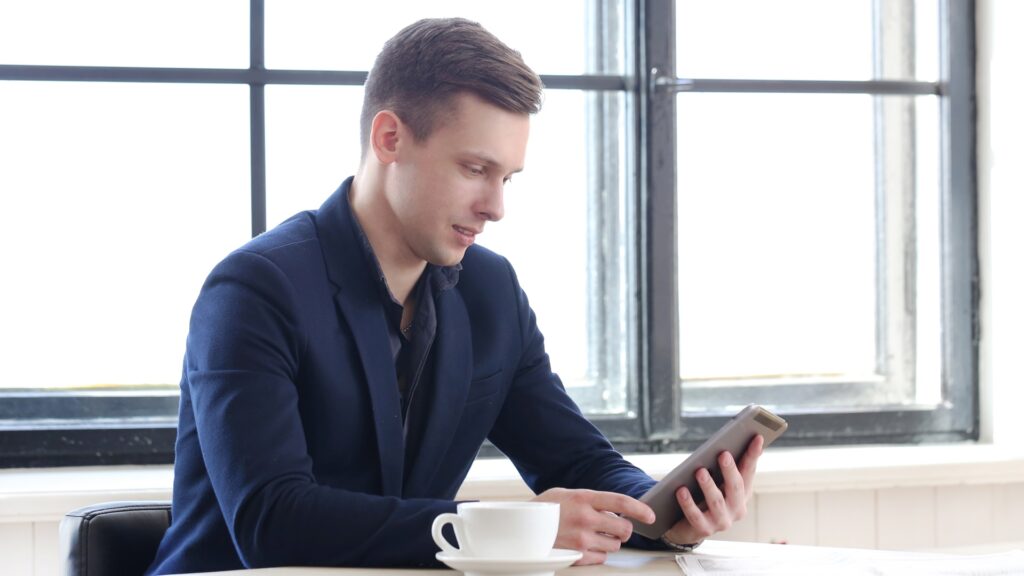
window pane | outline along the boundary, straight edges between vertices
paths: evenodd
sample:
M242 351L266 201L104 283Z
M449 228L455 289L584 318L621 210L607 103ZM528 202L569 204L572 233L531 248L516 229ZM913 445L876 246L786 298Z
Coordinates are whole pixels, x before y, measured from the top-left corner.
M876 78L938 80L938 21L936 0L880 0L873 2L862 0L781 0L770 2L759 0L677 0L676 7L677 76L688 78L771 78L821 80L836 79L866 80Z
M425 17L462 17L477 21L513 48L521 52L526 62L541 74L582 74L586 71L587 1L558 2L528 0L512 3L481 2L474 0L449 0L426 2L415 0L395 0L377 3L324 0L267 0L266 5L266 60L268 68L326 69L339 70L368 70L385 41L406 25Z
M678 210L681 377L686 378L743 377L807 374L872 374L875 368L875 178L871 97L857 96L690 94L678 97Z
M173 2L159 2L131 0L33 0L0 2L0 63L6 64L234 68L248 68L249 44L248 2L244 0L177 0Z
M189 313L206 273L230 250L246 241L250 232L247 88L241 86L0 82L0 154L5 166L0 172L0 255L6 266L5 280L0 286L0 314L6 358L10 358L1 387L58 387L106 384L173 384L179 380Z
M547 91L543 111L533 119L524 173L515 175L505 192L506 219L490 224L481 238L481 244L509 258L537 316L552 365L581 407L592 412L621 413L628 408L623 362L604 365L596 354L623 355L626 311L609 308L609 302L588 302L588 295L599 289L607 290L608 298L622 302L627 298L622 283L626 243L608 242L603 248L588 242L588 228L597 222L593 197L600 186L617 184L611 195L621 204L624 174L611 178L615 184L607 184L588 162L602 138L614 147L622 119L614 116L606 119L613 133L600 135L593 124L588 125L588 113L595 113L597 94L574 91ZM597 286L602 276L595 276L596 268L609 265L619 268L619 286ZM603 352L589 349L591 331L618 336ZM614 93L605 110L622 109L623 97ZM619 153L618 166L624 166L624 154Z
M545 96L545 109L533 120L524 171L514 176L505 190L505 220L489 224L479 241L482 245L510 259L537 315L539 327L545 336L545 345L553 366L568 386L584 385L587 365L586 274L586 186L585 123L583 94L578 92L549 92ZM565 142L566 137L576 139L575 143Z
M734 385L740 381L779 385L801 381L882 383L869 397L845 395L866 402L913 402L905 390L915 382L885 382L893 364L920 351L918 371L934 387L938 337L937 265L938 227L938 114L934 97L874 97L863 95L687 94L678 96L678 194L680 378L697 386ZM915 116L907 125L920 127L902 142L887 129L885 146L875 140L875 127L882 101L900 104ZM886 335L887 320L877 317L881 309L899 315L919 303L916 340L892 359L894 333ZM887 280L913 289L913 278L896 278L880 260L910 252L910 259L894 265L915 270L923 293L880 307L879 298L890 299L895 286L880 286L879 266ZM911 214L888 213L876 190L908 182L912 188L888 193L910 195ZM886 232L902 243L905 233L921 236L920 246L899 244L890 253L879 243L880 222L898 218L904 228ZM773 394L780 403L796 407L830 401L808 390L806 395ZM896 142L913 148L893 152ZM900 161L909 152L915 160L908 164ZM911 380L914 374L892 373Z
M360 159L359 118L363 94L362 87L338 86L267 86L266 90L267 176L267 227L272 227L299 211L318 208L346 177L355 173Z

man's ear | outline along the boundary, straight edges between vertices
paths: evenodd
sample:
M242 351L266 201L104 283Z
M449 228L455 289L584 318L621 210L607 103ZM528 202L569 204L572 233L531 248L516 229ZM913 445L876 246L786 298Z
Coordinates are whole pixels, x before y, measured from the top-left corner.
M398 151L400 136L404 129L401 121L393 111L387 110L380 110L372 119L369 145L374 155L381 164L389 164L395 161Z

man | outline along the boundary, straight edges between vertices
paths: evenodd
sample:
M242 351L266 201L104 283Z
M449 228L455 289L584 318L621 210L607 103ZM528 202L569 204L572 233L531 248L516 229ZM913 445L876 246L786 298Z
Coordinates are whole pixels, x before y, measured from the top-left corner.
M531 115L540 109L541 83L519 56L478 25L461 19L419 21L386 43L367 80L361 132L363 156L359 171L316 211L299 214L228 256L209 276L193 310L183 372L171 524L149 573L194 572L277 565L393 566L432 564L435 551L429 525L438 514L455 510L454 497L485 438L510 457L539 499L562 503L557 547L583 550L582 563L598 563L628 540L638 546L665 547L632 534L627 516L651 523L654 513L637 499L655 482L626 462L581 414L551 370L532 311L508 261L473 244L487 223L503 218L502 187L523 165ZM667 543L695 543L743 516L761 446L758 438L738 465L723 455L725 483L720 491L706 473L699 476L709 502L702 512L682 489L678 498L686 517L666 535Z

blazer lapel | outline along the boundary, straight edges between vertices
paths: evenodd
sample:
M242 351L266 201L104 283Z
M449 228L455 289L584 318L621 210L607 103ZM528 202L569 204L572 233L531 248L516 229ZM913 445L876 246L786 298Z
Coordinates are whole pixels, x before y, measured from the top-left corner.
M385 322L382 311L350 298L343 291L339 291L335 298L355 336L355 341L365 373L372 407L381 468L382 490L384 495L400 496L402 488L404 444L399 392L386 334Z
M400 496L402 491L404 445L400 398L391 354L383 308L372 277L367 272L372 266L363 252L348 201L348 192L352 179L348 178L341 186L321 207L317 214L316 221L329 278L337 287L335 301L352 333L366 377L371 402L381 469L382 495Z
M427 489L451 443L461 418L472 375L472 347L468 314L464 302L456 289L451 289L443 291L436 300L437 329L431 355L434 360L434 375L429 385L434 389L422 399L428 403L419 412L424 415L421 437L415 440L419 448L414 456L413 464L407 472L406 495L413 495Z

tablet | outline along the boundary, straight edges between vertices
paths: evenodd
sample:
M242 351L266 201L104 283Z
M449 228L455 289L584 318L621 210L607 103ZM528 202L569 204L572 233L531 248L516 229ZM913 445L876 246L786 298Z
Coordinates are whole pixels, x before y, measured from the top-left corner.
M640 499L651 507L656 515L656 521L651 525L632 520L635 532L652 539L658 539L677 522L684 517L674 494L682 486L687 486L698 505L705 499L694 475L701 468L707 468L718 485L723 481L718 466L718 455L725 451L729 451L737 462L753 438L758 434L764 437L764 447L768 446L785 431L788 425L785 420L760 406L753 404L746 407L724 425L685 460L670 472Z

